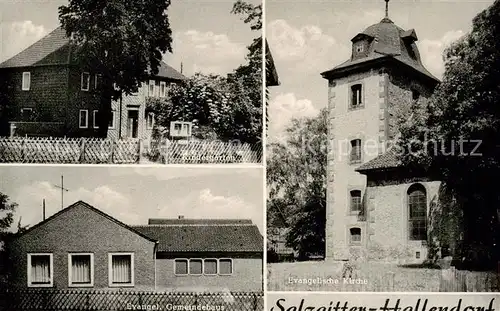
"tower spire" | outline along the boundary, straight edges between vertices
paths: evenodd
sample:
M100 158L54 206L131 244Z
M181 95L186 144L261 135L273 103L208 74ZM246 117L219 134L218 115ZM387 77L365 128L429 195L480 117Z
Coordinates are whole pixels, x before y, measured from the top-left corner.
M391 0L385 0L385 18L389 18L389 1Z

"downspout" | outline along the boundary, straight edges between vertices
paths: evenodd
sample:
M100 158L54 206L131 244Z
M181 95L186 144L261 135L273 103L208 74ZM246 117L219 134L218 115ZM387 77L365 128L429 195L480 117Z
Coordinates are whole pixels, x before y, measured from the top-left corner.
M154 262L154 291L158 290L157 289L157 249L159 242L160 241L156 241L154 247L154 252L153 256Z
M67 70L67 77L66 94L67 99L64 111L65 118L64 119L64 136L67 136L68 126L68 119L69 121L68 114L68 106L70 102L70 85L71 67L71 63L72 43L70 39L70 43L68 49Z
M122 94L120 93L119 111L119 126L118 139L120 140L122 137Z

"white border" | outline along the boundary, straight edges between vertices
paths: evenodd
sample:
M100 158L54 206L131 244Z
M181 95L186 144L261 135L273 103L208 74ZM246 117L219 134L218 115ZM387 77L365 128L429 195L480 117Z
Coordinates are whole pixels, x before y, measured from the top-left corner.
M218 275L225 276L229 276L234 274L234 263L232 258L222 258L218 259ZM231 264L231 273L227 274L224 274L219 271L221 271L220 266L220 261L222 260L229 260Z
M173 269L175 277L176 276L180 276L184 277L189 275L189 259L187 258L174 258L174 262L173 260L174 265ZM185 261L187 263L186 270L187 270L186 274L178 274L176 271L176 261Z
M108 253L108 283L109 287L134 287L135 285L135 272L134 257L134 253L130 252L117 252L113 253ZM131 283L120 283L116 284L112 282L112 257L116 255L116 256L123 255L130 255L131 259Z
M88 72L82 72L81 75L81 91L89 91L90 87L90 73ZM84 76L85 74L89 75L87 77L87 88L82 87L84 86Z
M54 275L53 254L51 253L27 253L27 286L30 287L53 287L54 279ZM48 255L49 257L50 280L49 284L32 284L31 275L31 256L46 256Z
M68 287L93 287L94 285L94 254L92 253L68 253ZM81 256L83 255L89 255L90 257L90 283L86 284L78 283L74 284L72 280L72 256Z
M80 129L84 128L88 128L89 114L89 110L87 109L80 109L79 112L79 119L78 117L79 127ZM81 124L81 114L82 112L86 112L85 116L86 116L85 120L85 124L83 127Z
M28 72L23 72L22 75L22 83L21 87L22 91L29 91L31 86L31 74L28 70ZM27 88L24 87L25 77L25 75L28 76L29 82Z

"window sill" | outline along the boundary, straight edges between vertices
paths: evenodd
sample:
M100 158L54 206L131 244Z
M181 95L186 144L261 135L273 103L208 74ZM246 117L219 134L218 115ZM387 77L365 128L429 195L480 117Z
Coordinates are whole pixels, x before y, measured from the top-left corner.
M358 160L354 161L350 161L349 164L352 165L358 165L362 163L362 161L361 160Z
M92 284L69 284L68 287L75 288L87 288L94 287L94 285Z
M365 108L364 105L359 105L361 106L350 106L348 107L348 111L353 111L360 110Z
M28 284L28 287L31 288L36 288L43 287L47 288L49 287L53 287L53 284Z
M120 284L112 283L108 285L110 286L108 287L133 287L136 285L132 284Z

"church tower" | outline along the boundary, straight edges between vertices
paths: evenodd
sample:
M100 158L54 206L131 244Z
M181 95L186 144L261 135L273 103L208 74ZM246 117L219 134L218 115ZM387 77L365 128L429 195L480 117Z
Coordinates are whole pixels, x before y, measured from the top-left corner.
M386 16L378 23L370 26L352 38L352 51L350 59L321 74L328 82L328 158L327 162L326 259L343 260L349 259L351 254L369 246L373 228L368 223L376 221L370 217L370 211L365 209L366 176L355 171L358 167L384 153L387 142L394 137L396 117L400 114L408 114L410 105L414 101L429 97L439 80L426 70L422 64L416 43L418 39L414 29L404 30L393 23L388 14L389 0L385 0L386 4Z

